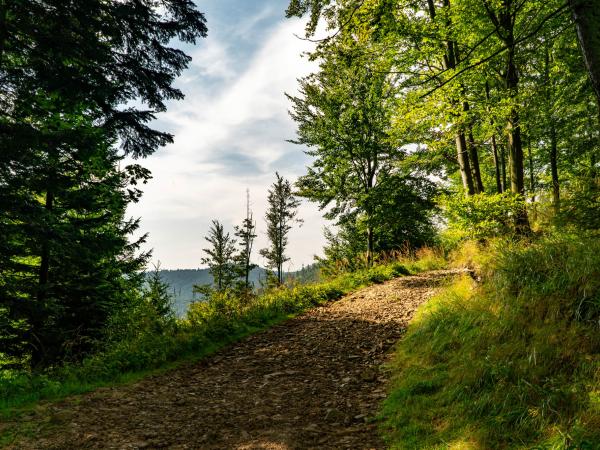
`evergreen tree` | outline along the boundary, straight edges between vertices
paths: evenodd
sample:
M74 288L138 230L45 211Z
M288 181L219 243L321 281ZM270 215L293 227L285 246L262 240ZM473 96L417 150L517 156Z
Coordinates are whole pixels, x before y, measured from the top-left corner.
M147 274L146 281L146 287L144 293L144 297L146 300L156 312L159 318L168 320L174 318L173 303L173 294L170 293L170 286L162 279L160 269L160 262L153 266L155 267L151 273Z
M10 323L27 323L21 336L34 365L49 364L67 355L77 358L91 347L95 339L101 336L109 316L125 306L127 291L142 286L140 273L148 256L137 252L144 238L130 243L128 238L138 226L138 220L125 220L126 205L137 200L141 193L136 186L150 178L149 172L136 164L124 165L124 156L145 157L173 139L170 135L147 126L157 112L165 110L165 100L182 99L182 93L171 85L188 63L190 57L168 45L173 38L192 43L206 32L204 18L190 0L166 0L159 6L151 0L132 2L94 0L83 2L71 0L0 2L0 146L0 229L3 239L0 249L0 295Z
M300 201L294 196L290 182L276 172L276 180L272 185L268 192L268 208L265 218L267 226L267 234L270 244L270 246L261 250L260 254L267 259L268 267L276 271L277 279L277 283L281 285L283 282L283 264L290 259L285 253L288 243L288 234L291 229L294 222L301 222L297 217L297 211Z
M213 220L208 233L205 239L211 246L204 249L206 257L202 258L201 263L208 265L209 271L213 278L213 286L194 286L195 291L201 293L206 294L210 292L213 287L219 292L232 288L237 275L236 265L234 259L236 248L236 241L231 237L229 233L224 231L224 226L217 220Z

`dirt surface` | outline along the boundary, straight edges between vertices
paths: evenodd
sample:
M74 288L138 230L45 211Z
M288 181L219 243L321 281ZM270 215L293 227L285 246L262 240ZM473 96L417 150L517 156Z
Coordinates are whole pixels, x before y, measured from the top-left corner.
M132 385L101 389L87 395L71 398L44 409L52 417L31 417L32 424L39 423L38 438L13 444L12 448L79 448L268 449L383 449L373 418L386 391L386 373L379 368L389 357L389 349L401 336L415 309L431 295L450 271L434 271L417 276L404 277L363 289L338 301L317 308L231 346L202 362L149 378Z

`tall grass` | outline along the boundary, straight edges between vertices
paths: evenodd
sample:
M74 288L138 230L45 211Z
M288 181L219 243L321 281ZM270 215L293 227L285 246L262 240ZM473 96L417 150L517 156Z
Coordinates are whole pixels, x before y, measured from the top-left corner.
M422 307L399 346L392 367L395 378L393 388L382 409L385 433L391 448L422 449L454 448L475 449L518 448L600 448L600 242L592 237L564 236L546 238L533 244L499 241L490 247L472 246L459 254L469 260L478 262L483 282L479 284L468 276L460 279Z

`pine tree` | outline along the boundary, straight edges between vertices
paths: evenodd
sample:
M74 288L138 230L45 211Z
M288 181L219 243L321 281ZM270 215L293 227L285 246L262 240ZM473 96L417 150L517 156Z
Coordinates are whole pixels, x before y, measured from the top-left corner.
M167 320L174 318L173 303L173 294L170 293L170 287L162 278L160 272L160 262L154 265L154 270L149 274L147 275L146 284L147 284L144 293L144 297L151 307L155 310L158 317Z
M283 282L283 264L290 259L285 253L288 243L288 234L291 229L294 222L301 222L297 218L297 211L300 201L294 196L290 182L276 172L276 179L268 193L268 201L269 207L265 216L267 227L267 234L270 244L270 246L261 250L260 254L267 259L268 267L276 271L277 281L280 286Z

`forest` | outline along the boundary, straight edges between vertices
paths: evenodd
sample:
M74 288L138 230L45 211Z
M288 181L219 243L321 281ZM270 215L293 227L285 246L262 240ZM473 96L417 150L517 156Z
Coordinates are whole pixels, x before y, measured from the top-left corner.
M427 302L418 307L405 333L394 338L385 397L376 406L377 433L388 448L529 448L594 449L600 444L600 0L291 0L281 15L306 24L301 39L312 43L313 73L298 78L298 92L284 93L297 134L289 140L310 158L304 174L291 181L276 172L267 193L268 212L257 221L248 198L244 219L228 232L228 224L216 219L207 227L204 252L197 261L210 272L210 280L190 281L188 273L155 269L139 219L128 219L127 207L139 201L152 175L142 162L178 137L155 128L156 116L185 96L174 84L192 62L188 50L208 36L207 18L192 0L0 0L0 416L12 423L31 405L145 377L150 372L198 361L246 337L370 285L444 269L450 274ZM290 230L302 224L302 201L315 203L332 226L325 229L326 245L312 267L287 274ZM175 305L177 282L202 298L185 309ZM0 445L10 445L24 433L15 425L0 431ZM254 238L264 232L269 246L257 250ZM256 265L259 254L268 263L264 270Z

